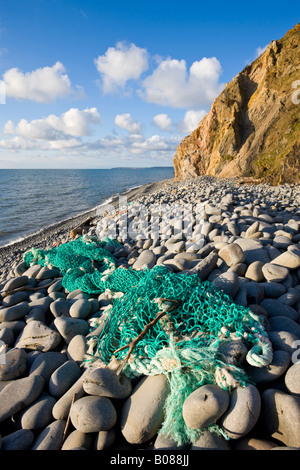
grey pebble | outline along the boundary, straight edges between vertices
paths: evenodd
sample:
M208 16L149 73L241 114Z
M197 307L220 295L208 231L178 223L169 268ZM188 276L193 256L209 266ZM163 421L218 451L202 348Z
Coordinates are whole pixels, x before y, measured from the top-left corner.
M21 421L21 425L23 429L38 430L42 430L52 422L53 418L52 413L52 409L55 403L56 403L56 399L48 394L44 392L38 397L38 399L28 406L21 412L20 417Z
M132 387L130 379L123 374L117 375L115 371L107 368L99 367L87 372L83 381L83 387L86 393L97 396L101 396L118 399L124 399L128 397L132 391Z
M21 376L25 372L26 368L27 355L25 351L21 349L14 348L9 350L4 356L2 361L0 363L0 380L5 381L15 379Z
M21 429L2 437L1 450L19 451L26 450L30 450L34 441L34 434L31 430L27 429Z
M87 321L82 319L77 318L65 317L59 317L54 320L55 326L60 334L68 345L72 339L77 335L87 335L89 331L89 325Z
M31 450L60 450L62 445L64 431L67 423L63 420L56 420L49 424L39 435L35 441L33 445Z
M53 372L49 380L49 393L54 397L59 398L67 392L70 388L79 378L82 374L82 370L76 362L72 360L69 360L65 362Z
M250 384L244 387L238 387L233 390L231 395L229 407L225 413L221 418L220 424L230 439L238 439L249 433L256 423L259 417L261 409L261 400L260 393L254 385Z
M82 432L89 433L110 430L116 423L117 417L117 413L110 399L105 397L86 396L81 398L80 398L73 403L70 410L70 418L73 425L76 429Z
M39 376L30 376L28 377L16 379L10 382L0 393L0 401L1 405L0 414L0 422L10 417L36 400L36 399L41 393L45 383L43 378Z

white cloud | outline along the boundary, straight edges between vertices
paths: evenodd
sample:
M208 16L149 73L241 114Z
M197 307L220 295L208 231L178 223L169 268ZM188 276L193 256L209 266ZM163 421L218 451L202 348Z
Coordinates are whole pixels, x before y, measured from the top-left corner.
M268 45L269 44L265 45L264 47L259 47L256 49L256 53L255 58L257 58L267 49Z
M131 134L139 134L141 131L141 123L138 122L133 120L130 113L126 113L122 114L117 114L114 121L117 126L128 131Z
M120 88L124 88L128 80L134 79L135 80L139 79L142 73L148 69L148 54L147 50L139 47L132 43L129 46L122 42L118 42L115 47L109 47L104 55L99 55L95 62L96 67L102 78L103 84L103 92L106 94L115 92Z
M181 108L190 107L200 107L204 108L211 105L213 101L223 89L224 85L219 83L219 79L222 71L220 63L215 57L211 58L204 57L199 61L194 62L188 72L185 60L178 60L169 58L160 62L154 72L143 81L143 90L139 90L139 94L145 101L165 106L177 107Z
M65 68L61 62L57 62L51 67L39 68L31 72L24 73L17 68L13 68L6 71L3 75L3 79L6 89L6 96L10 98L14 98L18 100L30 100L43 103L53 102L57 98L62 98L67 96L73 92L70 80L67 74L65 74Z
M182 132L186 133L190 133L198 127L198 125L205 115L207 114L205 110L196 111L194 110L190 110L185 113L185 115L183 121L179 122L178 126L181 131Z
M155 151L156 152L160 152L164 153L167 152L171 155L176 149L179 143L178 138L176 137L167 138L163 136L154 135L149 138L144 140L141 142L134 142L131 147L132 153L151 152Z
M163 113L155 116L154 115L153 121L152 121L154 125L160 129L160 130L169 132L170 130L171 132L172 125L172 121L167 114Z
M91 134L91 126L94 124L99 124L101 121L100 114L95 107L83 110L82 111L76 108L72 108L60 116L50 115L45 118L33 120L29 122L25 119L21 119L16 127L14 125L11 120L7 122L4 127L4 133L8 135L16 135L24 138L36 140L55 141L62 141L67 140L71 137L83 137Z

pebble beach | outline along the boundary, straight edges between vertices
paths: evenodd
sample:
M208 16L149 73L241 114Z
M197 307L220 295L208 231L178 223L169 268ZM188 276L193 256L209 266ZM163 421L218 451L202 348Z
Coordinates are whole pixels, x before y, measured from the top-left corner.
M112 454L123 451L264 450L300 450L300 184L271 186L237 178L225 179L204 176L184 181L166 180L141 186L126 193L126 206L123 213L119 206L119 194L110 203L110 208L115 208L115 214L94 210L41 231L16 243L0 248L0 436L0 450L106 450ZM91 294L78 290L69 293L63 286L61 272L55 266L25 265L22 255L31 248L47 249L72 240L70 232L90 217L90 225L80 233L101 239L111 235L109 229L117 227L125 211L127 227L135 228L136 238L118 238L120 246L110 246L109 253L114 256L118 266L138 271L164 265L171 273L189 276L196 273L202 282L208 281L237 305L248 308L262 320L272 351L269 365L254 366L247 361L247 349L242 340L226 342L227 355L232 363L241 366L249 379L249 385L223 389L218 384L202 385L186 399L181 413L187 426L203 430L196 442L180 447L171 439L158 433L164 418L164 406L168 392L168 382L165 375L142 376L132 380L124 375L117 375L113 367L89 367L84 363L93 329L93 319L100 319L114 302L109 293ZM173 208L182 209L184 230L176 233L178 218ZM153 237L153 228L150 223L150 213L158 216L158 236ZM195 230L194 208L201 206L201 225ZM136 209L138 205L150 210L147 217L138 217ZM224 435L211 432L209 425L217 423ZM167 212L169 216L167 221L161 216Z

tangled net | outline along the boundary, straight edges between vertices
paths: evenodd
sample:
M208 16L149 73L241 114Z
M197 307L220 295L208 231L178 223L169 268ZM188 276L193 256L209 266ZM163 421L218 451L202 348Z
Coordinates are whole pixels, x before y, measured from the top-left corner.
M179 445L195 442L203 430L190 429L185 423L181 412L184 401L198 387L208 384L216 384L225 389L230 390L238 386L245 386L249 381L241 366L218 352L220 347L226 341L241 341L247 346L248 352L246 359L250 364L261 367L272 362L272 349L262 319L247 308L234 304L230 297L219 291L208 281L202 282L197 274L171 273L162 265L140 271L118 267L114 258L105 248L107 244L112 244L111 240L98 241L85 236L48 251L32 250L26 253L24 259L28 265L38 263L42 265L52 265L58 267L63 275L63 285L69 291L78 289L91 294L104 292L111 293L112 304L99 313L99 317L92 319L91 324L95 327L102 323L103 328L100 334L91 336L91 343L86 360L87 364L99 360L107 365L116 360L121 371L130 378L146 375L165 374L171 389L165 405L165 419L159 432L172 438ZM213 425L208 428L227 437L223 430L217 425Z

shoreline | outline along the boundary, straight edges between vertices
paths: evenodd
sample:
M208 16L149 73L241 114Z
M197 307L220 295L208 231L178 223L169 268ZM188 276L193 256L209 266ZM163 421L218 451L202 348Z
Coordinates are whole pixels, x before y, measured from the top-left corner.
M16 262L18 263L22 261L22 255L28 250L34 247L42 249L50 248L58 240L71 241L70 231L84 222L89 217L96 218L98 209L103 205L110 204L115 207L118 203L120 196L126 196L129 203L140 195L142 195L153 192L157 189L167 184L174 183L174 178L169 179L156 182L149 183L129 189L121 193L117 193L108 198L97 206L87 211L73 217L54 223L31 234L25 236L21 239L13 241L3 246L0 246L0 279L6 277L12 265Z

